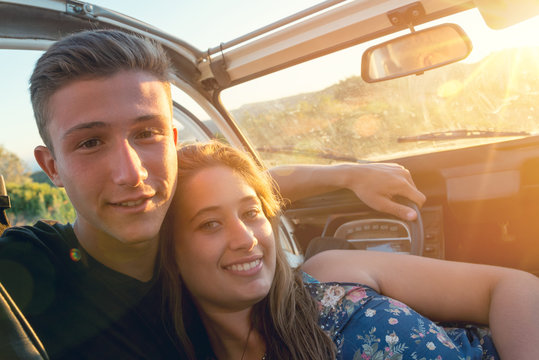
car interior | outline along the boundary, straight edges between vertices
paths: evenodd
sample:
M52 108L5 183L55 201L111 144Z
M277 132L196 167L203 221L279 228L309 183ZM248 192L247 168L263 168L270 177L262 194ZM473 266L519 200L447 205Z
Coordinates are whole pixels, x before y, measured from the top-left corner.
M75 0L44 0L32 5L24 1L0 1L0 49L44 50L63 35L86 29L107 28L123 29L148 36L163 44L176 69L176 77L173 82L174 114L182 143L217 138L249 152L264 166L286 164L290 153L300 154L298 162L312 161L313 153L306 153L301 147L303 132L287 142L273 137L268 144L257 141L266 132L270 135L284 133L284 129L257 128L262 122L269 123L272 118L261 115L259 121L252 116L259 110L246 108L232 109L226 106L228 93L250 82L291 69L367 43L371 47L361 50L362 57L352 59L361 75L360 98L373 99L369 89L378 89L404 79L410 79L405 91L412 92L415 81L462 62L481 41L447 19L459 14L474 11L490 29L502 31L539 15L539 4L533 0L426 0L409 2L385 0L350 1L325 1L310 8L204 51L179 38L133 18L93 4ZM404 132L393 145L400 150L391 155L365 158L320 146L314 152L321 163L352 162L394 162L408 169L417 188L426 195L427 201L420 209L405 199L396 199L416 209L419 215L415 222L407 222L371 209L348 190L338 190L293 202L284 209L281 226L281 241L292 263L298 263L318 252L335 248L398 252L433 258L503 266L524 270L539 276L539 143L539 134L527 130L497 127L486 129L450 128L412 135ZM491 99L480 94L470 100L467 111L479 104L492 110L484 116L489 122L504 122L511 115L536 130L539 123L539 69L535 60L535 66L520 70L528 82L498 106ZM10 224L3 212L13 206L0 178L0 232ZM22 318L2 289L4 319ZM366 107L377 108L377 116L390 116L393 108L346 97ZM293 111L277 113L285 114L287 131L294 132L298 118L288 117ZM28 329L27 324L8 328L2 319L2 335ZM518 103L524 110L500 117L504 108ZM46 354L31 337L27 337L38 355L46 359ZM328 134L314 128L306 131L320 139ZM433 146L444 141L446 146L425 151L420 146ZM364 135L351 134L356 143L368 138ZM411 146L414 151L401 151L401 146ZM464 137L467 142L465 146L455 144ZM247 119L257 125L246 129ZM272 111L282 105L271 103ZM299 102L294 107L306 106ZM250 111L246 118L240 117Z

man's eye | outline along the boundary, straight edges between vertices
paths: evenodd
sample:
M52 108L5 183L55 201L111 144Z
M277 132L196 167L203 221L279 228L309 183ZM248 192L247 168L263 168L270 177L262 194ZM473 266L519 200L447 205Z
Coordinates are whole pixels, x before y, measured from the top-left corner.
M78 148L89 149L93 148L101 144L101 141L97 139L89 139L79 144Z
M139 139L148 139L161 134L162 132L157 129L146 129L138 134L137 137Z

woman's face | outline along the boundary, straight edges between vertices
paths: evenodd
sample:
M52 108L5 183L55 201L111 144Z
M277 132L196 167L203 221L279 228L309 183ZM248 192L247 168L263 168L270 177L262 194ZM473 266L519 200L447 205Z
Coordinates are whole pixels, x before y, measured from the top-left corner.
M276 259L274 237L271 224L264 214L260 201L253 188L239 175L230 168L223 166L216 166L201 170L180 186L174 228L176 259L185 284L193 296L196 303L206 311L222 309L231 310L240 310L253 305L268 295L274 275Z

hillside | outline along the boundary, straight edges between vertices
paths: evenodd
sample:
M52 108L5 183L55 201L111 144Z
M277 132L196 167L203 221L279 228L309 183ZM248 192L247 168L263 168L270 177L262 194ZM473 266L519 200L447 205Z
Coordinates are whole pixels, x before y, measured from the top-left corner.
M539 48L530 48L523 50L508 50L492 54L479 63L470 64L461 62L428 72L420 76L412 76L374 84L364 83L360 77L351 77L318 92L306 93L266 102L245 105L232 112L235 117L250 139L261 149L270 147L299 153L316 149L318 153L326 152L366 159L386 154L412 149L423 145L415 143L396 143L399 137L444 130L467 129L526 131L537 128L539 120L539 76Z

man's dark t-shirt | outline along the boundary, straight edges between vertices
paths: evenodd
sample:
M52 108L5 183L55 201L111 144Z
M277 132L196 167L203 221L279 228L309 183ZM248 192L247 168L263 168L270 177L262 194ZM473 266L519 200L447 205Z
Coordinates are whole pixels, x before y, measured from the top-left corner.
M0 238L0 281L11 295L42 342L51 359L177 359L182 357L168 324L162 320L161 311L162 302L161 288L156 280L145 283L107 268L82 250L70 225L53 224L39 222L32 226L9 228Z

